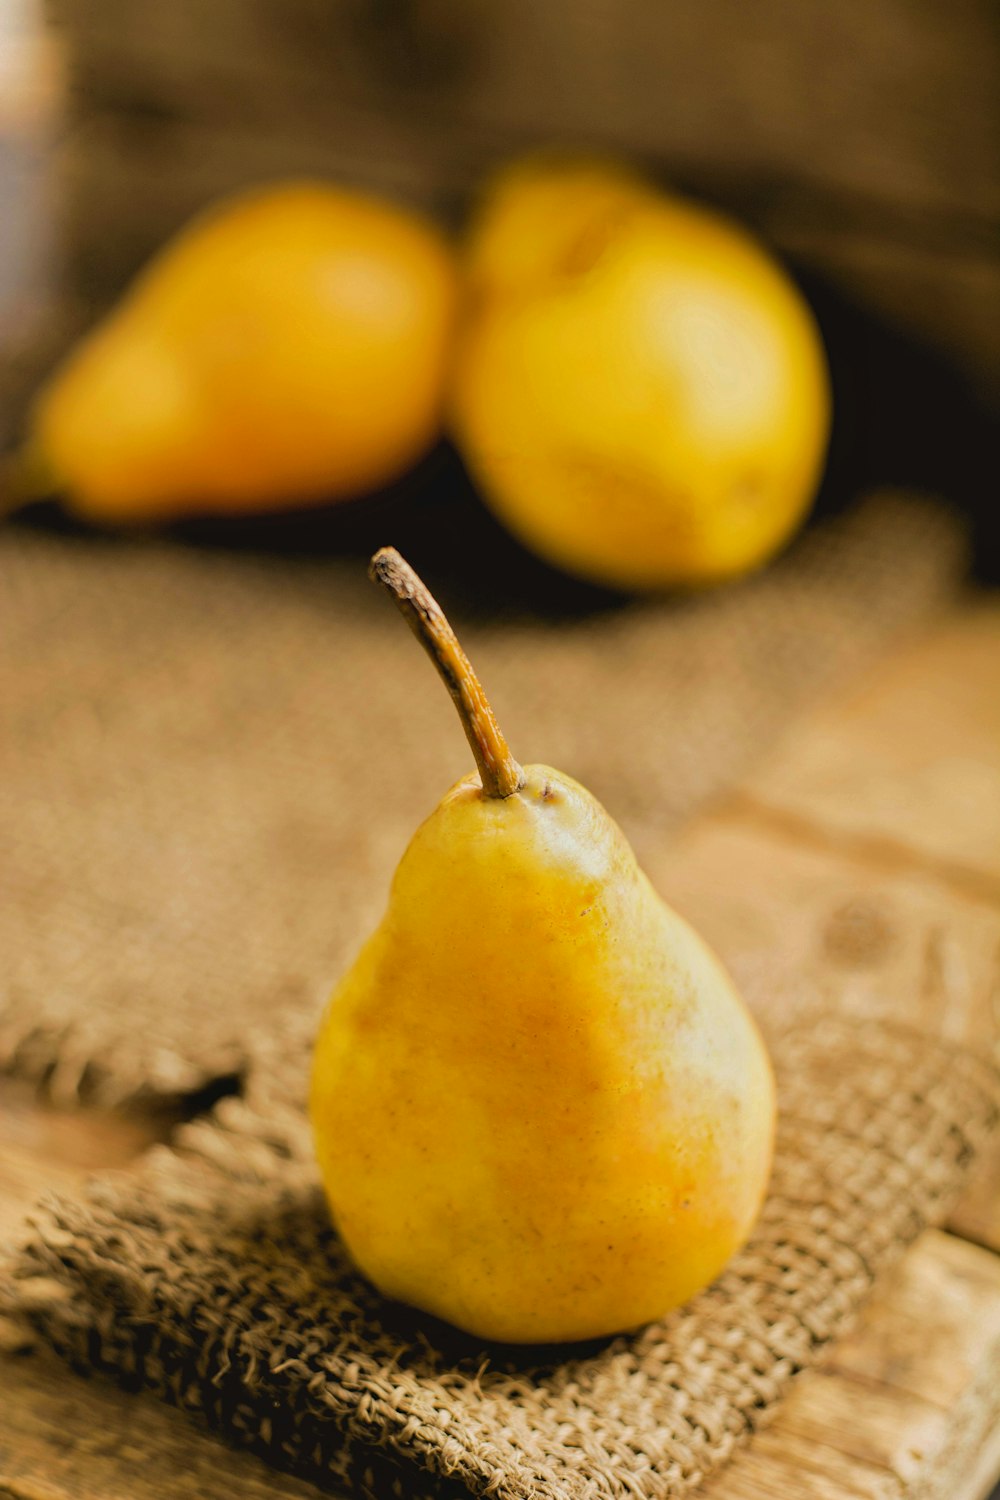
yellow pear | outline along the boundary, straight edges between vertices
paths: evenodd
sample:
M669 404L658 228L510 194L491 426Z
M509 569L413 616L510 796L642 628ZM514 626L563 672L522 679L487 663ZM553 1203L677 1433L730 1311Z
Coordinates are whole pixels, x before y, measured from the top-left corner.
M751 1232L769 1177L775 1114L774 1083L761 1035L723 968L699 937L653 890L619 828L595 799L571 777L544 765L519 766L511 755L473 670L433 598L397 553L385 548L372 561L373 576L391 591L443 675L461 715L479 769L456 784L415 834L398 868L385 917L333 994L316 1043L310 1109L318 1157L334 1221L356 1265L386 1294L487 1339L517 1342L573 1341L623 1331L659 1317L710 1282Z
M664 193L608 163L540 157L509 166L485 197L465 246L466 300L452 373L451 420L459 445L484 498L514 535L549 563L598 583L629 590L714 584L760 567L790 539L812 504L823 468L830 418L829 378L822 339L807 303L776 259L744 229L704 206Z
M350 498L394 480L428 449L439 436L456 292L455 263L447 242L429 222L388 202L333 184L303 181L259 187L223 200L189 224L146 268L115 310L85 338L43 388L34 405L24 468L30 489L33 470L60 492L67 507L83 519L104 524L148 523L201 514L253 513Z

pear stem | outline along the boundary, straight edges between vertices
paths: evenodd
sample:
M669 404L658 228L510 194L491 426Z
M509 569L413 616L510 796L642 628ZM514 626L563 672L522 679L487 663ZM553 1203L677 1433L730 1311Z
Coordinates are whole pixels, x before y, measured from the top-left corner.
M516 793L524 784L524 772L512 755L496 720L480 682L442 610L414 570L393 547L384 547L375 554L369 566L369 576L389 592L415 635L433 661L455 704L480 772L484 795L502 800Z

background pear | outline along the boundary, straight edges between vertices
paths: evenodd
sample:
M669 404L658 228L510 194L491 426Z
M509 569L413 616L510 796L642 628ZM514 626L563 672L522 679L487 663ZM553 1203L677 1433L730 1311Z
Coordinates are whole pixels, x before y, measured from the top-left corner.
M83 340L40 392L32 412L26 468L39 470L77 516L102 523L150 522L191 515L259 512L352 497L396 479L438 438L457 286L453 257L444 237L424 218L380 199L333 184L303 181L252 189L225 200L194 220L144 271L116 309Z
M414 836L397 870L386 915L331 998L315 1049L311 1107L319 1160L334 1219L354 1261L382 1291L484 1338L523 1342L577 1340L621 1331L659 1317L709 1282L745 1240L758 1212L769 1175L775 1114L773 1078L761 1037L725 971L692 929L657 896L616 824L582 785L543 764L520 768L508 750L474 674L433 600L398 555L386 548L373 562L373 573L391 589L437 662L459 708L480 769L455 785Z
M464 311L451 378L451 420L459 445L484 498L514 535L546 561L594 582L625 590L714 585L761 566L789 540L813 503L823 466L830 422L829 374L822 339L808 305L781 265L745 229L703 206L662 191L612 163L547 154L509 164L486 194L466 239Z

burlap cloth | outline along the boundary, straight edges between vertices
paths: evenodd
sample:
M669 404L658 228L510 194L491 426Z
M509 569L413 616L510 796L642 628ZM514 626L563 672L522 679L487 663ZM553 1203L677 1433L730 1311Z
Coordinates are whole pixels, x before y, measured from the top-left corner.
M241 1078L252 1088L273 1086L281 1060L308 1045L319 1006L356 945L379 918L393 870L414 828L472 762L446 693L360 559L285 560L185 548L167 543L74 539L8 528L0 534L0 954L0 1066L46 1081L55 1098L117 1103L141 1094L173 1097ZM794 711L870 659L892 634L924 618L957 584L965 552L960 524L934 503L883 494L812 530L771 570L736 587L684 603L642 602L580 619L454 617L517 758L557 765L590 787L623 826L639 857L658 848L683 816L739 775ZM453 602L446 580L428 576L447 609Z
M790 1034L776 1048L782 1118L773 1183L755 1238L708 1291L666 1321L597 1348L549 1354L483 1348L429 1320L386 1305L346 1263L324 1213L303 1137L296 1151L290 1131L268 1146L238 1101L227 1101L223 1121L188 1129L185 1161L163 1150L141 1179L107 1180L83 1204L57 1203L36 1217L37 1234L17 1268L19 1306L59 1350L83 1367L107 1368L203 1416L281 1464L318 1478L345 1480L373 1497L480 1494L503 1500L654 1500L697 1484L773 1412L789 1382L846 1323L871 1284L928 1221L945 1210L978 1143L998 1118L997 1078L972 1059L886 1027L824 1019Z
M984 1063L888 1025L818 1016L774 1042L783 1117L772 1191L753 1243L691 1306L635 1336L561 1357L478 1348L431 1321L385 1305L345 1264L320 1203L300 1099L317 1006L383 903L388 878L410 831L469 760L450 706L406 631L354 561L285 562L214 555L163 543L86 542L11 530L0 539L0 683L6 728L0 747L3 993L0 1062L46 1083L58 1098L227 1097L134 1171L98 1181L82 1201L49 1203L5 1282L5 1308L84 1366L104 1368L194 1411L283 1464L384 1495L478 1493L506 1497L663 1497L698 1482L771 1412L790 1378L842 1329L874 1278L951 1199L980 1137L997 1122L995 1083ZM642 858L696 805L735 777L795 709L859 665L948 593L959 576L962 542L954 520L931 503L881 495L811 532L771 571L730 591L684 603L638 602L594 621L470 620L462 630L516 754L557 763L587 783L620 819Z

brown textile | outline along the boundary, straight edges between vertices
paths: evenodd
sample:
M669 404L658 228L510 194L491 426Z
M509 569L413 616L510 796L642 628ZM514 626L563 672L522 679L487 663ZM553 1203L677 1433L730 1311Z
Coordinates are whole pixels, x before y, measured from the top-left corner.
M371 1496L484 1494L507 1500L670 1496L698 1482L774 1409L790 1378L842 1330L873 1280L951 1200L979 1139L997 1120L994 1078L973 1058L879 1023L824 1018L787 1035L776 1047L782 1115L773 1189L753 1241L709 1290L664 1323L596 1348L545 1354L484 1349L431 1321L387 1305L346 1265L321 1204L302 1107L303 1075L319 1003L383 902L390 873L416 820L469 761L450 704L359 562L238 559L157 542L78 541L10 529L0 537L0 693L7 725L0 746L0 949L7 965L0 1005L0 1065L47 1082L55 1096L114 1102L220 1088L236 1074L243 1088L131 1172L97 1181L82 1202L50 1202L3 1288L3 1304L76 1362L151 1388L286 1466L355 1483ZM460 622L517 755L557 763L591 786L621 820L641 858L701 801L735 778L792 713L945 598L961 572L962 538L949 514L930 503L881 494L806 534L779 565L734 589L686 602L638 602L596 620Z
M138 1096L178 1097L247 1074L251 1091L293 1091L320 1003L360 939L378 919L392 872L418 820L472 764L452 707L390 605L367 580L360 560L284 561L197 551L163 542L76 540L7 528L0 536L0 950L0 1066L45 1081L55 1097L117 1103ZM734 588L684 602L641 602L585 620L457 620L516 756L566 769L604 801L644 859L692 809L737 777L795 710L868 660L890 635L921 620L957 583L964 550L959 523L934 503L879 494L841 519L810 529L776 566ZM449 607L448 582L429 578Z
M506 1500L661 1500L696 1485L771 1415L793 1375L844 1329L867 1290L927 1222L944 1212L980 1137L996 1123L1000 1098L997 1076L969 1056L883 1024L825 1019L793 1031L776 1049L781 1122L771 1191L753 1240L706 1292L662 1323L586 1350L519 1351L485 1347L383 1301L346 1265L316 1188L303 1124L279 1146L264 1147L241 1102L230 1101L223 1121L189 1129L185 1161L164 1150L136 1179L108 1179L82 1204L54 1202L36 1217L37 1232L17 1268L15 1304L67 1357L154 1390L259 1449L276 1462L321 1478L347 1480L372 1497L475 1494Z

